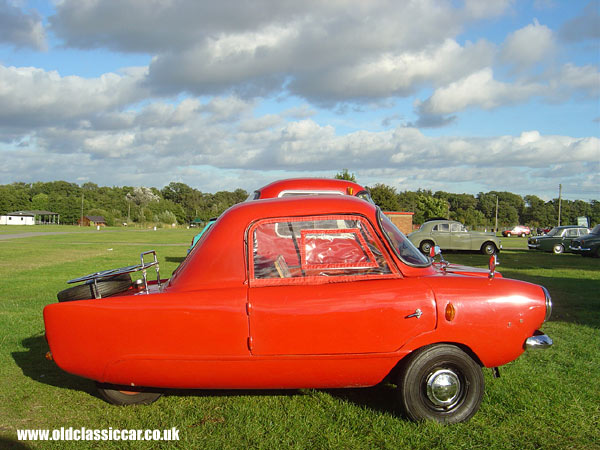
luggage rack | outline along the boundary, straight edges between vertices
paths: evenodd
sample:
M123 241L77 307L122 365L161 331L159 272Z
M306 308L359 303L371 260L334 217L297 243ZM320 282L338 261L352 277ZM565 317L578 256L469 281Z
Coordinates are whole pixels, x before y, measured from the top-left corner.
M142 271L144 288L145 292L148 293L148 283L146 270L151 267L155 267L158 288L161 286L158 262L155 249L140 253L140 261L142 263L115 269L111 269L93 273L67 281L69 284L93 280L95 294L96 298L100 298L97 282L124 274ZM153 254L153 260L148 262L144 261L144 255Z

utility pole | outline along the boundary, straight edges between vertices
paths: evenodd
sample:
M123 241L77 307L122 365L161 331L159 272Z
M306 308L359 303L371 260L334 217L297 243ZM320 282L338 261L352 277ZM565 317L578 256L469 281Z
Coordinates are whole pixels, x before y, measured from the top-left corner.
M81 210L81 215L80 222L79 226L82 226L83 222L83 216L84 198L84 193L82 192Z
M562 184L559 184L559 199L558 218L558 226L562 225L561 224L561 200L562 188Z
M496 204L495 221L495 231L497 234L498 230L498 197L496 194Z

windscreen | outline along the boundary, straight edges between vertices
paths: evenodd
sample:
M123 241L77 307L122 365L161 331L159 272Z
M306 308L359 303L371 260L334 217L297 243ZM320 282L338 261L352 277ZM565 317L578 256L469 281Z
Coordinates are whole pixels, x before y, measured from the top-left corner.
M379 210L378 213L379 220L383 231L394 250L400 258L401 260L410 265L425 266L431 264L431 262L429 258L421 253L395 225L391 221L388 217Z

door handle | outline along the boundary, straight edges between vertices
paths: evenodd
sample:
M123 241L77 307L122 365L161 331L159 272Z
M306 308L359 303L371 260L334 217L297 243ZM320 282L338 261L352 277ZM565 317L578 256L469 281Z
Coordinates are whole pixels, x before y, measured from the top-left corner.
M411 314L406 316L405 318L411 318L413 317L420 318L422 314L422 311L418 308L417 308L414 313Z

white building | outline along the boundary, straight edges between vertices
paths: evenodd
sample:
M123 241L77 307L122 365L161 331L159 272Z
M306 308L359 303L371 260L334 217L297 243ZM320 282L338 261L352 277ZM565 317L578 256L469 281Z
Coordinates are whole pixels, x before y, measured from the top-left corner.
M8 213L0 216L0 225L19 225L52 224L60 224L60 215L54 212L33 210L34 211L17 211Z
M18 211L4 215L0 215L0 225L35 225L35 214L30 212Z

